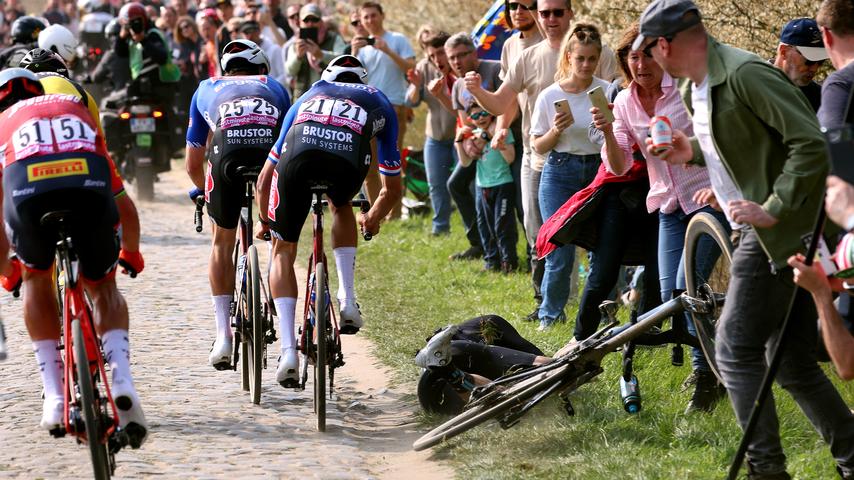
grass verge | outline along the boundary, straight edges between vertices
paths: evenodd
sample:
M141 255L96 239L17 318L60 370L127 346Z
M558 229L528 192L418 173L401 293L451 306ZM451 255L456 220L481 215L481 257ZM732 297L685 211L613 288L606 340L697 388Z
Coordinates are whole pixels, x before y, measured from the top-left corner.
M620 356L611 354L603 363L606 372L571 396L577 415L567 417L553 398L531 412L519 425L505 432L492 421L435 449L435 454L451 461L460 478L544 478L625 479L722 478L742 436L728 402L723 401L711 415L683 415L690 393L680 391L680 384L690 372L686 350L686 367L671 367L669 362L670 348L640 349L635 362L643 396L643 409L638 415L626 415L620 402L618 383ZM536 332L536 325L521 320L533 307L528 275L521 273L507 276L482 272L480 262L450 262L447 256L466 247L458 215L454 215L451 236L430 237L429 218L421 217L385 224L381 233L375 240L360 245L357 266L357 289L367 324L363 332L374 341L379 358L395 370L395 380L411 386L413 391L419 372L412 362L414 354L435 328L486 313L497 313L511 321L521 334L550 354L570 339L577 301L567 307L569 322L545 332ZM830 452L788 394L774 387L789 472L796 478L833 478L836 474ZM854 387L841 382L828 370L849 405L854 401ZM440 419L424 417L425 432Z

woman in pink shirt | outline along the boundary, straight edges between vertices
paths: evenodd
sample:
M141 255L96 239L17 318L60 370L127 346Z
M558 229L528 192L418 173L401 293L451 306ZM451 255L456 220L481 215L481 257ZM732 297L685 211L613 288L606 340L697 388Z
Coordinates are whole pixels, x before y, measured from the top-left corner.
M620 66L632 81L627 88L618 94L613 104L614 122L610 124L596 108L591 109L594 126L603 132L605 142L601 152L606 169L618 175L627 173L634 161L632 154L632 145L645 145L651 119L656 116L665 116L670 119L673 129L680 129L690 136L692 129L691 118L681 99L676 82L645 52L631 50L631 46L638 33L638 26L635 24L628 28L620 42L617 54ZM646 203L648 212L659 211L658 265L662 300L666 301L686 290L683 254L685 233L690 219L700 211L715 215L725 228L729 228L723 213L713 208L708 202L713 200L707 168L695 166L675 166L647 153L645 147L639 150L647 160L650 188ZM687 410L711 411L722 392L701 350L694 347L692 354L693 373L686 382L696 386ZM720 253L711 241L701 242L698 248L698 257L708 260L698 267L699 275L708 276ZM693 324L686 313L689 332L694 333Z

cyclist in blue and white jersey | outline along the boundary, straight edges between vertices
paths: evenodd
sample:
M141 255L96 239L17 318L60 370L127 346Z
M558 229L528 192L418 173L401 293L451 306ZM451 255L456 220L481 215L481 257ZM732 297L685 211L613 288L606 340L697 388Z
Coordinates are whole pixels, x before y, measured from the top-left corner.
M234 40L224 47L220 65L225 76L209 78L200 84L192 99L186 149L186 169L196 188L191 193L192 198L204 193L208 213L212 220L212 248L209 266L209 275L217 334L209 358L210 364L219 370L230 368L232 351L233 333L229 323L229 315L235 278L235 267L232 255L234 250L239 216L246 187L242 176L235 175L236 168L242 166L261 166L279 134L282 119L290 106L289 96L281 85L267 74L270 69L269 61L263 51L253 42L246 40ZM209 141L207 170L204 165L207 141Z
M397 120L393 107L382 92L363 83L368 73L357 58L343 54L332 61L315 84L297 100L285 119L279 137L258 180L258 199L261 212L262 230L273 230L273 261L270 274L270 287L279 318L282 335L282 353L277 371L277 381L285 387L297 386L299 362L295 347L294 320L297 297L297 285L293 267L300 233L311 206L311 185L322 184L327 187L326 194L333 206L332 243L339 281L338 293L341 334L356 334L363 324L354 293L354 272L357 240L356 217L348 203L359 190L371 164L373 138L378 139L379 167L382 177L382 190L369 212L359 215L359 223L365 232L377 234L381 220L401 198L400 155L397 145Z

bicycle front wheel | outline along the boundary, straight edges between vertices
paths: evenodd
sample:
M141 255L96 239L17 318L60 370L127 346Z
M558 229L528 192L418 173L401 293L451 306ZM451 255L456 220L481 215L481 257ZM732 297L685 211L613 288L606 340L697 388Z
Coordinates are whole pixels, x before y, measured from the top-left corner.
M93 464L94 478L98 480L109 479L111 474L110 463L106 445L100 442L102 432L106 425L102 425L102 420L91 373L82 325L78 318L71 321L73 342L74 360L76 370L79 393L80 407L83 413L88 444Z
M325 265L321 262L317 262L315 273L315 321L316 355L314 370L314 404L317 417L317 431L324 432L326 428L326 398L325 394L326 386L327 352L327 331L329 323L329 307L327 303L326 294L328 290Z
M248 314L248 338L246 344L248 348L247 354L250 394L252 403L259 404L261 395L261 385L263 361L262 357L264 349L264 320L262 315L260 286L261 276L256 246L251 245L248 250Z
M476 401L455 417L440 425L421 437L413 443L413 450L420 451L435 446L487 421L505 414L514 407L521 407L531 398L562 381L569 367L565 366L524 379L502 391L487 395L483 400ZM492 397L486 400L491 395Z
M715 354L715 332L723 305L713 300L726 294L729 282L732 259L732 245L726 230L715 217L707 213L699 213L691 219L687 228L684 253L687 294L692 298L705 300L712 309L707 313L691 313L698 340L712 371L720 379Z

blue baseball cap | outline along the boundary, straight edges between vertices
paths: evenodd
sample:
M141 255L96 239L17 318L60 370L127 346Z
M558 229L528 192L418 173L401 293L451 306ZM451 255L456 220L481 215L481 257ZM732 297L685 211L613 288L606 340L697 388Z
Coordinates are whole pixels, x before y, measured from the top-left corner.
M805 58L810 61L821 61L827 59L829 56L824 46L821 33L815 20L811 18L800 18L789 21L783 28L780 37L780 43L796 47Z

